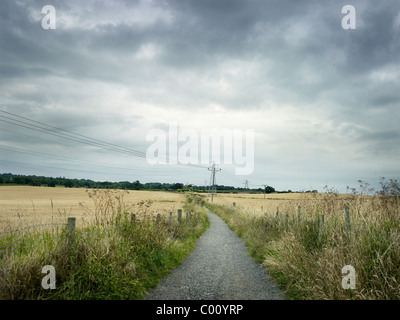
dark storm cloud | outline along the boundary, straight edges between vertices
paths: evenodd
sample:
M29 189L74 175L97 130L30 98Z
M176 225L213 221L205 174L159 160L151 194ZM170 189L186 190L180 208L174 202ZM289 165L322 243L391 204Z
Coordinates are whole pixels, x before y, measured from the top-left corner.
M103 24L100 19L97 26L92 29L73 28L64 30L60 27L57 33L45 33L26 20L21 24L21 17L6 24L15 25L21 30L29 31L24 36L16 37L5 30L4 51L17 53L10 71L23 76L32 74L25 70L29 64L41 65L43 71L46 66L49 76L52 72L78 78L92 78L125 83L134 79L133 70L142 78L147 76L146 67L151 73L153 63L125 65L123 58L136 53L144 43L156 43L163 51L157 63L161 70L173 72L198 72L198 78L205 77L210 70L220 68L227 59L249 60L254 59L260 68L251 80L254 87L262 81L275 84L274 98L287 102L302 100L312 102L324 92L328 92L334 87L340 87L350 78L356 77L395 60L399 42L397 30L392 28L395 15L390 16L393 5L374 5L363 13L366 27L349 36L340 28L341 7L327 2L323 6L317 1L309 1L288 5L281 1L172 1L163 7L169 10L174 18L171 25L156 23L145 28L137 28L124 22L115 25ZM300 29L305 22L310 26L306 31L310 33L295 44L283 38L290 32L296 32L297 24ZM236 104L232 101L243 97L239 89L237 94L226 100L224 107L240 108L241 103ZM72 2L68 5L61 5L61 13L64 7L75 8L75 14L84 19L86 10L79 11L79 3ZM337 63L327 53L333 50L347 59L342 63ZM261 92L247 85L250 94L259 96L258 106L263 98ZM106 59L111 56L120 57L122 64L113 64ZM263 63L268 61L273 65L263 72ZM93 6L92 19L97 9L102 11L102 5ZM13 8L20 16L27 13L20 8ZM319 79L309 82L305 78L317 75ZM153 76L162 77L162 73Z
M395 27L395 21L400 11L399 3L390 2L385 2L375 3L367 8L363 14L364 25L359 31L354 33L353 37L345 38L346 42L345 46L348 51L348 62L345 67L350 74L354 72L360 72L360 73L398 61L399 57L398 53L400 48L400 36L398 28Z

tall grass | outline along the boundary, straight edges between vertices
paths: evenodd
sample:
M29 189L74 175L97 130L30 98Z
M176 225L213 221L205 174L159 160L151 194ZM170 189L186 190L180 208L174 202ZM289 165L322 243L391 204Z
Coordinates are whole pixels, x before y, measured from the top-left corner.
M381 191L372 196L365 192L367 185L361 182L359 190L342 196L334 190L328 190L322 195L305 195L301 200L288 202L286 206L279 208L279 216L274 212L266 212L262 215L256 215L236 208L209 204L209 208L224 218L228 224L247 244L249 252L257 261L265 266L292 299L353 299L396 300L400 298L400 195L397 181L393 180L389 182L383 182ZM352 265L356 271L356 288L345 290L342 286L342 268L346 265ZM350 225L346 219L345 204L349 206ZM298 213L299 205L301 214L299 220Z
M183 209L200 212L179 224L174 218L172 224L164 219L158 219L153 215L147 213L149 202L143 202L133 205L127 205L124 201L125 192L112 190L97 190L89 192L89 196L95 203L94 209L86 211L90 218L85 228L77 228L73 245L66 241L68 235L65 228L56 236L51 232L30 235L30 239L48 236L45 240L31 247L25 245L13 247L0 251L0 299L61 299L65 300L104 299L142 299L149 288L156 286L159 280L179 265L182 260L193 250L196 240L205 230L209 224L205 211L188 200ZM53 265L56 271L56 290L43 290L41 283L44 276L41 272L44 265ZM4 238L0 239L0 246L16 239ZM131 218L135 213L135 219Z

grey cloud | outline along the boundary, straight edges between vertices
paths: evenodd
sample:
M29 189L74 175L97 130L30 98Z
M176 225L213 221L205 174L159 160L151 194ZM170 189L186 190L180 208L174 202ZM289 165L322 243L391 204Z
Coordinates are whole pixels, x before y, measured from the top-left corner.
M400 141L400 130L396 131L390 130L391 131L387 131L375 132L364 135L363 139L368 140L383 141L381 140L393 142Z
M372 72L399 65L400 39L398 28L394 28L395 20L399 13L400 6L396 0L381 2L353 0L353 4L357 9L359 24L357 30L346 31L341 28L341 7L349 3L345 1L282 1L278 0L164 1L147 2L133 1L104 2L100 1L21 1L22 5L10 0L3 0L0 6L0 97L10 110L71 130L105 134L103 128L110 130L116 123L127 128L138 126L143 119L139 116L127 119L119 110L122 106L112 105L108 111L97 111L95 103L105 95L100 84L121 89L127 96L125 104L132 102L132 113L140 114L134 103L161 106L169 111L172 118L176 111L184 109L205 110L211 104L221 105L228 115L231 111L268 109L271 105L284 106L289 105L305 112L316 111L327 118L318 120L336 123L335 130L328 126L317 128L323 138L309 138L317 145L319 141L329 141L329 135L351 142L363 152L360 157L378 153L394 156L398 150L394 146L399 139L398 126L400 94L398 89L398 78L382 81L370 78ZM94 25L67 25L68 21L61 22L56 30L47 32L41 29L40 22L32 20L32 13L39 12L45 4L53 4L61 16L85 23L85 18ZM160 52L152 59L136 59L135 55L147 44L155 44ZM321 176L329 165L324 166L320 160L333 155L321 147L312 161L311 169L319 165ZM287 161L309 170L305 164L288 156ZM283 141L282 150L291 150L290 141ZM122 15L126 11L136 14L135 19ZM228 87L225 91L218 85L225 82ZM135 20L141 13L144 20ZM92 122L86 120L92 114Z

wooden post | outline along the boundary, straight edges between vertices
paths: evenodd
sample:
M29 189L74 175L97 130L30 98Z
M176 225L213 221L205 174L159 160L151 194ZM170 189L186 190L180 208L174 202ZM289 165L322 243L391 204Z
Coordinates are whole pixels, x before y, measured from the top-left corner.
M171 225L172 221L172 212L170 212L169 218L169 222Z
M187 212L186 212L186 219L187 221L189 217L189 213Z
M279 207L277 207L276 218L279 219Z
M131 224L132 228L134 228L136 220L136 215L135 214L131 214Z
M350 205L346 204L344 206L346 217L346 235L348 242L350 239L351 226L350 215L349 206Z
M72 245L75 241L75 234L76 218L74 217L69 217L68 219L67 228L69 240L69 245Z
M233 202L233 207L236 207L236 202Z
M180 209L178 209L177 213L178 211L178 220L180 224L182 221L182 210Z

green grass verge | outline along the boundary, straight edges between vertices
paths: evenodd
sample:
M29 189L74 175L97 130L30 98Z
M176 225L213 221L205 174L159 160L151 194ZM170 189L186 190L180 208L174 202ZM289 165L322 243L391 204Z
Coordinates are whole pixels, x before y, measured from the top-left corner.
M170 271L179 266L183 259L188 256L195 246L196 241L209 226L209 222L205 210L188 199L183 211L199 212L188 219L183 219L182 224L175 221L170 222L162 219L158 221L154 217L137 215L136 221L132 225L130 213L126 212L116 215L116 219L107 226L108 231L98 225L77 231L73 245L69 245L66 239L68 235L64 234L57 238L50 238L31 248L25 245L11 248L0 251L0 299L5 300L37 299L52 300L56 299L69 300L120 300L125 299L134 300L143 299L147 291L158 284L159 280L167 275ZM42 288L42 280L45 275L40 272L45 265L54 266L56 273L56 289L46 290ZM0 246L6 243L8 239L1 239Z
M318 300L397 300L400 296L400 208L398 198L385 196L368 198L357 195L346 200L350 207L351 229L347 229L347 222L345 217L344 202L328 196L323 200L292 203L278 218L271 212L259 216L236 208L207 203L205 205L222 218L234 232L244 240L250 254L256 262L263 264L270 274L285 291L289 299L303 300L307 299ZM341 285L346 273L342 273L342 267L352 265L356 272L355 289L346 289ZM302 205L302 215L298 220L297 209L298 205Z

